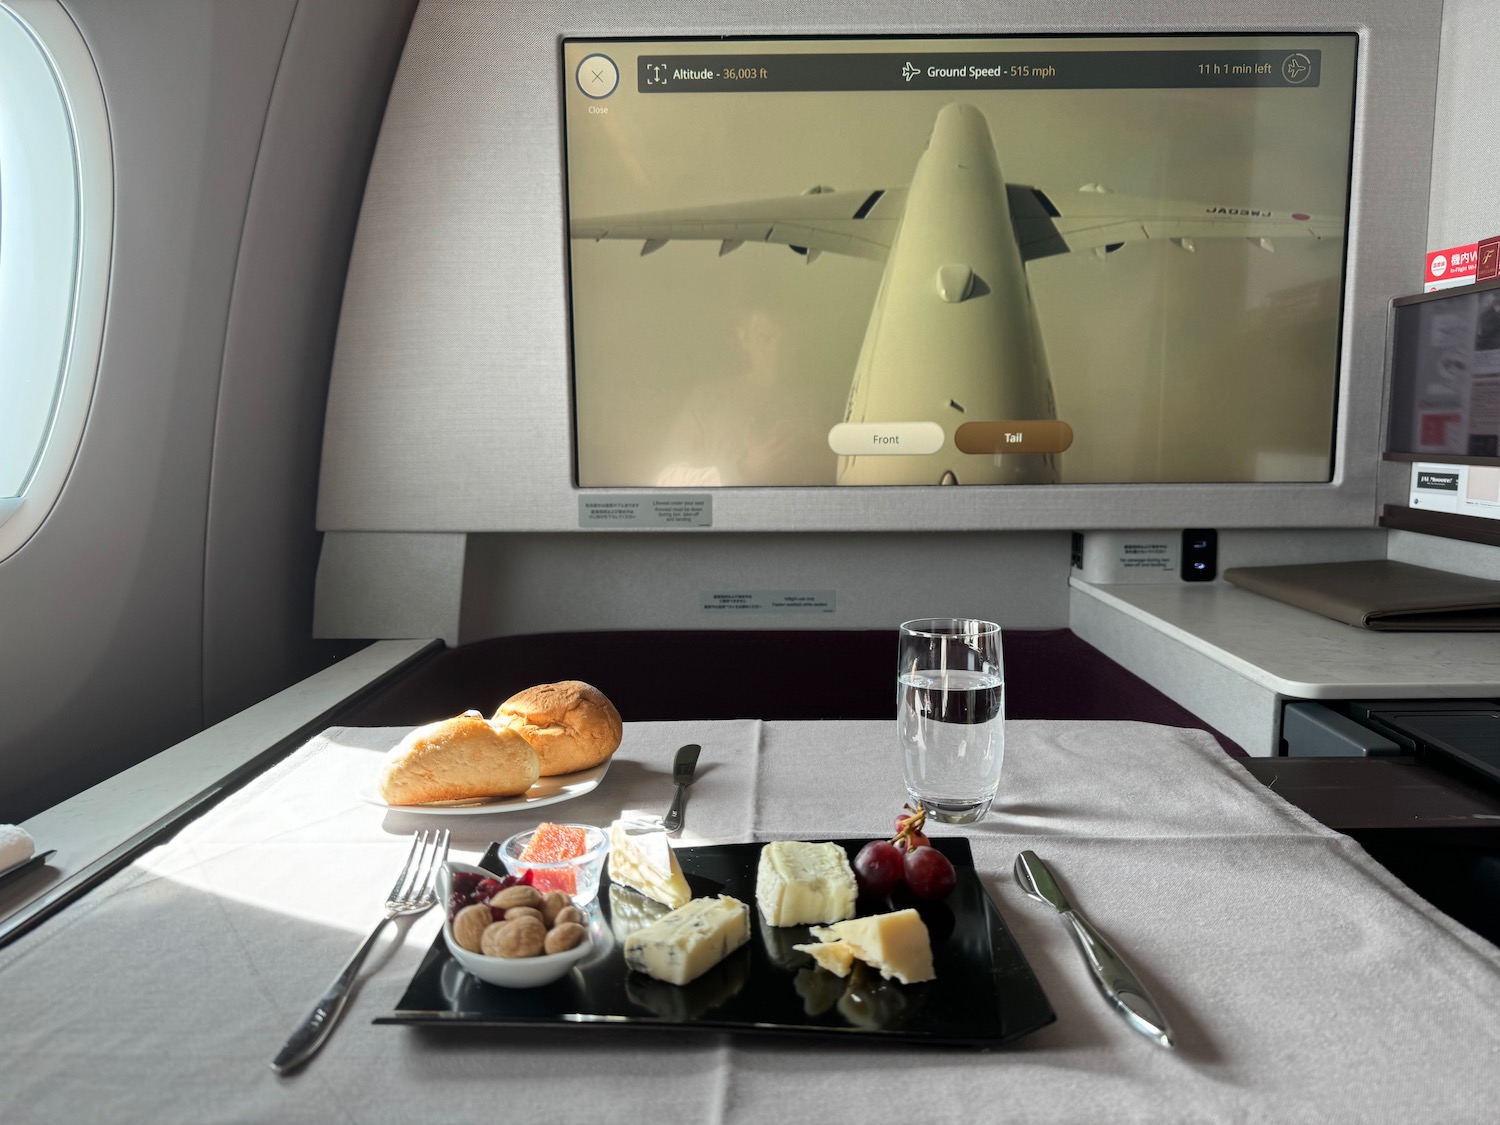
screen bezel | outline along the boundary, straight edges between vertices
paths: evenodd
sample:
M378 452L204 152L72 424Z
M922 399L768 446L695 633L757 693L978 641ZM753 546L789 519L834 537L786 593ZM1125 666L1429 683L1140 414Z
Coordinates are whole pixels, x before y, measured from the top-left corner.
M1401 310L1415 306L1454 300L1500 289L1500 277L1393 298L1390 304L1387 337L1387 408L1383 450L1399 460L1494 464L1495 458L1475 455L1418 451L1394 448L1398 443L1392 435L1393 426L1399 421L1404 425L1412 419L1416 399L1415 372L1400 370L1411 361L1409 341L1403 340Z
M927 42L936 44L993 40L997 45L1034 40L1061 43L1071 40L1114 41L1122 44L1186 40L1268 38L1351 39L1355 50L1348 127L1348 156L1344 169L1344 221L1339 263L1336 338L1332 368L1327 374L1332 386L1325 476L1320 479L1271 481L1250 479L1190 481L1124 480L1042 484L963 484L964 489L1035 489L1198 487L1254 487L1281 488L1335 484L1340 457L1340 413L1344 384L1345 345L1357 125L1359 119L1362 63L1360 37L1357 31L1286 32L1221 30L1209 32L1035 32L985 35L947 33L854 35L849 33L804 35L561 35L557 39L562 188L565 300L567 323L571 485L581 493L620 491L634 493L724 492L763 489L782 491L799 488L852 488L862 491L914 488L917 492L943 486L874 484L653 486L648 484L582 485L576 322L573 297L574 251L569 232L572 220L568 136L568 103L571 80L566 57L567 47L627 43L657 43L680 46L696 44L730 45L738 43L813 44L823 43L868 44L876 51L881 43Z

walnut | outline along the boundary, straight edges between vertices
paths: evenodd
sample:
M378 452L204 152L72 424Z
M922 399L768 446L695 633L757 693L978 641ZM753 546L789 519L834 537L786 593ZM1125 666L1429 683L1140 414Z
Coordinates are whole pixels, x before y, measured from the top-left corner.
M523 917L513 921L509 920L492 924L482 933L481 952L489 957L516 958L537 956L543 953L547 930L543 923L535 918Z
M566 908L572 907L572 901L569 895L562 891L555 890L549 892L545 895L541 909L545 921L549 927L556 924L559 912Z
M543 902L542 895L533 887L525 884L510 887L500 891L491 898L491 905L507 910L513 907L528 907L540 910Z
M585 939L586 931L584 926L575 922L561 922L546 934L544 948L547 954L559 953L576 947Z
M482 934L493 921L492 913L488 906L481 904L474 904L463 908L453 917L453 937L462 948L471 952L480 952Z

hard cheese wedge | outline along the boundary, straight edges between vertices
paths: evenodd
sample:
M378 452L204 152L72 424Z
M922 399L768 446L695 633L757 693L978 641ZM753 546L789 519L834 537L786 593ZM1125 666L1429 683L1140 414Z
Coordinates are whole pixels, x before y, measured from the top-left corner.
M661 825L623 820L617 820L610 827L609 875L612 880L633 887L650 898L674 908L685 905L691 897L691 892Z
M880 971L883 977L906 984L935 979L929 934L916 910L907 909L890 913L838 922L832 926L812 928L812 934L824 945L844 945L845 951L825 952L820 946L800 945L795 947L811 954L821 966L844 976L855 958Z
M748 906L736 899L723 895L713 898L694 899L648 926L631 934L625 941L624 956L628 967L670 984L683 985L704 974L749 940L750 927Z
M810 954L818 965L840 977L848 976L852 969L854 958L853 950L849 943L842 941L834 941L829 943L803 944L794 945L794 949Z
M834 843L808 843L796 841L775 841L764 846L760 854L756 891L757 906L767 925L778 926L834 922L854 917L857 888L855 877L844 849Z

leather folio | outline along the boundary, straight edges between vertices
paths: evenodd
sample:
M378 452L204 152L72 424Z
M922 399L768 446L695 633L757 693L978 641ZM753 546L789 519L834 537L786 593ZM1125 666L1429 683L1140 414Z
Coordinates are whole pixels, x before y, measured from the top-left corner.
M1500 631L1500 582L1387 560L1361 560L1357 561L1279 566L1227 568L1223 579L1242 588L1357 627L1381 631Z

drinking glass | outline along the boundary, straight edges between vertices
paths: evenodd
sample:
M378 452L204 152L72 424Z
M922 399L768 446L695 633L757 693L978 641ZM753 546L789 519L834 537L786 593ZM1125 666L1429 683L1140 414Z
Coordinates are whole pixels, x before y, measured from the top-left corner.
M975 822L987 812L996 794L1004 756L1004 682L1000 627L996 623L971 619L920 619L900 625L898 667L898 733L902 745L905 783L910 797L921 802L933 820L954 824Z

